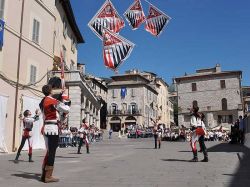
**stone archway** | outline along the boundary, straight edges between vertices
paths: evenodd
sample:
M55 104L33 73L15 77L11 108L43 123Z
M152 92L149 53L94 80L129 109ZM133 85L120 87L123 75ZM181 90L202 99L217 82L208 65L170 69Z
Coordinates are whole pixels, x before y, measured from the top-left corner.
M118 117L113 117L110 119L110 123L111 129L115 132L119 132L121 129L121 119Z

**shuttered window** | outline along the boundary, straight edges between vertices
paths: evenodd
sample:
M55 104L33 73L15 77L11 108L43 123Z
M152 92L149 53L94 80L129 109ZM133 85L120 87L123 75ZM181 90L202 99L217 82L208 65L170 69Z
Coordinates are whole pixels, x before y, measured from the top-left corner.
M32 65L30 67L30 83L35 83L36 82L36 78L37 70L36 66Z
M4 17L4 10L5 0L0 0L0 19L3 19Z
M197 91L197 87L196 83L192 83L192 91Z
M33 28L32 37L32 41L38 44L39 44L39 40L40 26L40 22L35 19L33 21Z
M226 87L226 85L225 80L220 80L221 89L225 89Z

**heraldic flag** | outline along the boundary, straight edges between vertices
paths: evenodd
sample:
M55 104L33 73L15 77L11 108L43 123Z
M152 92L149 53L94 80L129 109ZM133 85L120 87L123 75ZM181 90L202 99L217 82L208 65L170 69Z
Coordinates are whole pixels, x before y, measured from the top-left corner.
M103 28L106 28L113 32L118 33L125 25L124 21L123 20L116 10L111 2L112 1L106 0L105 2L96 14L91 20L88 24L88 25L95 34L101 39L102 39L103 33Z
M146 31L150 32L151 34L155 36L159 36L159 35L163 30L163 29L167 24L171 18L155 7L156 6L150 5L149 11L149 15L147 16L146 23Z
M134 30L138 28L145 20L146 18L144 13L142 7L140 0L135 0L135 1L128 9L124 14L124 15L126 19L129 23L129 26L130 24L133 30Z
M105 66L113 70L116 70L120 64L128 58L134 47L134 44L126 39L117 34L112 32L107 29L104 29L103 38L103 54L104 62Z

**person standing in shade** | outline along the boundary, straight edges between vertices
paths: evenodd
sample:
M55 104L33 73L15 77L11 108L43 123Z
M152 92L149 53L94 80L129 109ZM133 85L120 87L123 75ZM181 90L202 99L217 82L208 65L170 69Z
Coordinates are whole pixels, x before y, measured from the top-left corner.
M52 175L54 168L54 164L56 152L57 146L58 148L59 138L59 129L62 127L59 127L61 123L60 124L60 120L58 117L60 113L64 113L67 114L71 108L62 102L52 97L52 89L51 85L45 85L42 87L42 91L45 96L39 105L43 113L44 119L44 124L41 130L41 132L44 136L46 148L47 149L46 154L44 158L42 169L41 181L47 183L53 182L57 182L60 180L58 179L53 177Z
M26 140L28 140L28 144L29 148L28 153L29 158L29 162L33 162L32 157L32 133L33 123L38 120L39 120L39 113L38 115L39 110L38 109L35 111L35 115L36 116L32 117L31 111L27 110L24 111L23 116L24 114L23 123L23 133L21 143L18 149L14 162L17 163L22 149L25 144Z
M113 132L112 128L110 128L109 133L109 139L113 138L112 137L112 134Z
M157 149L158 134L158 128L157 121L155 121L151 118L150 118L153 123L154 123L153 132L155 147L153 148ZM159 147L160 149L160 144Z
M204 159L200 162L208 162L208 156L207 149L205 143L205 139L206 129L204 121L205 121L205 115L202 113L200 113L201 121L201 126L197 126L196 133L198 135L199 139L198 139L200 146L202 153L203 151L204 157Z

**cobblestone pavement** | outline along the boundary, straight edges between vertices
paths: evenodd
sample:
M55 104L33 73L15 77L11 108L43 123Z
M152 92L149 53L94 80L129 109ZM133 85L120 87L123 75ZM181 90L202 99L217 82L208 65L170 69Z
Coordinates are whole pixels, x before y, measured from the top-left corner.
M227 143L211 142L207 142L207 146L209 151L209 163L204 163L200 162L196 163L187 162L192 158L188 142L164 142L161 149L152 149L153 145L153 139L116 139L114 140L106 140L91 145L90 150L90 154L86 155L84 146L82 150L84 154L80 155L76 154L76 148L58 148L54 175L61 179L58 183L44 184L39 181L40 177L41 167L44 151L34 151L34 163L27 162L28 159L27 152L22 152L19 164L13 164L14 154L0 156L0 187L27 187L48 186L73 187L77 186L86 187L164 187L250 187L250 172L249 149L239 145L231 145ZM203 159L202 153L199 153L199 160Z

